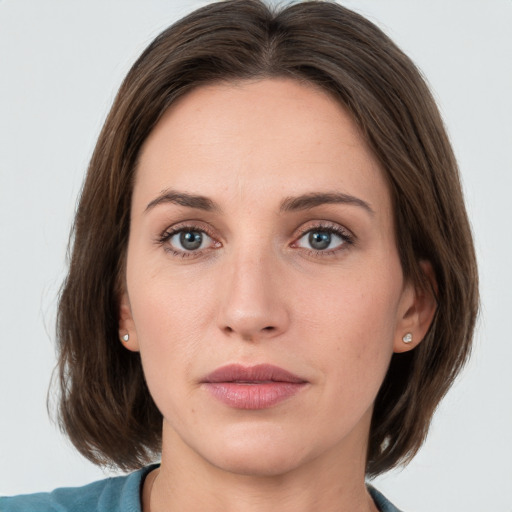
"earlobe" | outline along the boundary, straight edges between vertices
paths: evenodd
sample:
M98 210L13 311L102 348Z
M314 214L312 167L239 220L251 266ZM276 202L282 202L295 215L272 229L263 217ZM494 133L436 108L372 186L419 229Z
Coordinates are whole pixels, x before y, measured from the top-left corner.
M128 296L126 292L124 292L121 297L119 307L119 339L128 350L135 351L139 351L139 348L136 330L132 315L131 308Z
M411 284L404 292L404 303L402 306L402 315L398 322L395 334L394 347L394 352L399 353L408 351L414 349L423 339L427 333L432 322L437 308L436 294L437 284L431 263L427 261L421 261L420 266L425 278L425 285L416 287Z

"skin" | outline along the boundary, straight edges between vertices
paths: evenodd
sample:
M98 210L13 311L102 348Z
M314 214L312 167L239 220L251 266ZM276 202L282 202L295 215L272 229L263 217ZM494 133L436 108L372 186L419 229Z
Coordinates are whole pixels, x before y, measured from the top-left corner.
M412 349L425 335L435 309L433 300L404 281L394 237L392 207L383 173L350 116L336 100L311 86L282 78L203 86L184 96L167 111L143 145L133 193L125 288L120 308L120 334L130 333L127 349L139 351L151 394L164 417L162 467L147 478L144 490L144 511L184 510L227 511L367 511L376 509L364 486L366 448L373 405L393 352ZM282 367L308 382L297 394L267 409L237 410L216 400L200 383L208 373L231 362L246 365L267 363ZM281 209L290 197L333 192L349 195L365 203L327 202L303 209ZM207 197L218 207L211 211L160 199L170 190ZM204 233L201 249L185 251L178 234L163 240L172 228ZM326 249L312 249L309 233L336 229ZM401 337L411 331L415 341L405 346Z

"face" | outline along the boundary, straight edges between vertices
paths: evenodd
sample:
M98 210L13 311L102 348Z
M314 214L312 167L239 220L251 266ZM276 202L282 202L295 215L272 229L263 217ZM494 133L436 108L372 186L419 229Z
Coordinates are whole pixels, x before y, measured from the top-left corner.
M383 174L355 125L342 106L325 93L294 81L274 79L204 86L189 93L167 111L143 146L134 186L124 294L120 314L120 329L130 333L129 349L140 351L149 389L164 418L164 456L167 449L223 469L244 474L278 474L330 458L346 465L364 457L373 404L394 350L400 350L402 335L414 328L414 290L404 282L395 243L390 197Z

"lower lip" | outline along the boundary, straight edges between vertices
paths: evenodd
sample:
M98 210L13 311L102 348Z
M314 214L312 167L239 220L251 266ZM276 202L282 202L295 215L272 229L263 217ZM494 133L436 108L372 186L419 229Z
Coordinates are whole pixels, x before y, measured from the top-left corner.
M255 410L268 408L281 402L291 397L300 391L305 385L305 383L277 382L245 383L230 382L208 383L203 383L204 387L216 398L228 406L239 409Z

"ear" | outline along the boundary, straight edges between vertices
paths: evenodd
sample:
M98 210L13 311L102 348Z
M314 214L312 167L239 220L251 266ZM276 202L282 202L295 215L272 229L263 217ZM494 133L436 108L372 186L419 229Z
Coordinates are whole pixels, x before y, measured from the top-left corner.
M394 348L394 353L399 353L408 351L418 346L425 336L433 320L437 307L437 302L435 296L437 289L437 284L431 263L427 261L420 261L420 267L425 277L425 286L416 287L412 284L407 284L403 292L399 312L399 316L395 333Z
M121 296L119 308L119 338L121 342L128 350L135 351L139 351L139 347L135 325L127 292L123 292ZM125 339L127 335L128 339Z

